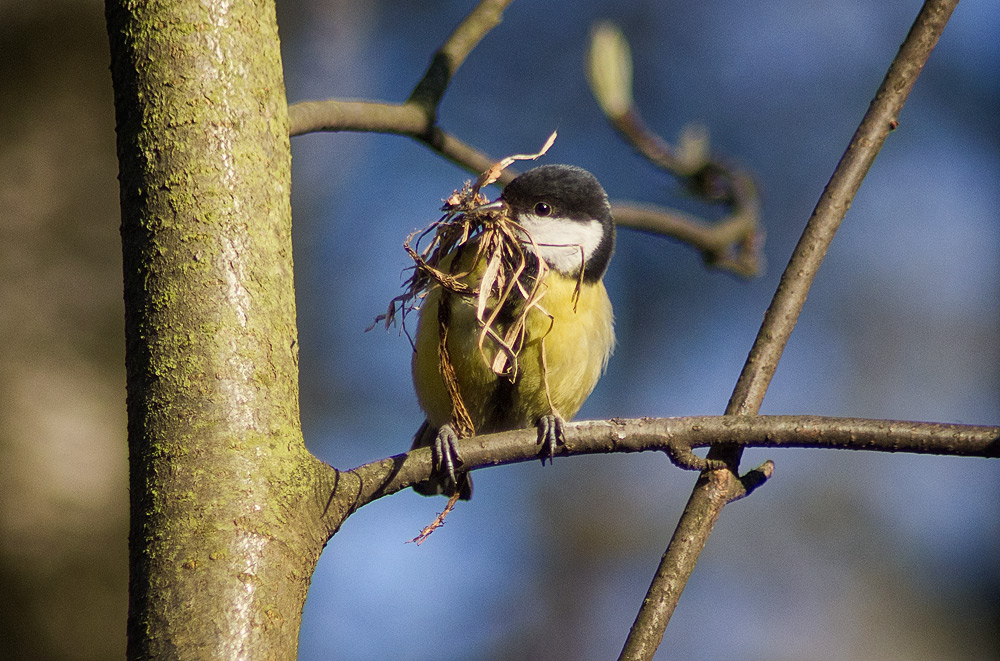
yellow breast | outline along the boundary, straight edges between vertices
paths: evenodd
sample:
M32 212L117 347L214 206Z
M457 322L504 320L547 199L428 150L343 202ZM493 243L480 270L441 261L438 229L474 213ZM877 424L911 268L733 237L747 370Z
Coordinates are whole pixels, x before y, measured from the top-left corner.
M602 282L583 284L578 298L574 298L577 282L550 270L540 284L544 292L539 305L529 310L525 325L526 335L517 359L517 368L513 378L495 374L489 366L498 352L497 343L487 338L480 348L480 325L476 318L475 299L448 293L443 296L440 287L431 288L421 307L412 366L418 400L432 426L438 427L451 421L452 403L441 375L438 351L440 340L439 307L443 297L449 304L447 348L462 399L478 434L532 426L544 415L556 413L568 419L575 415L595 386L605 367L614 345L613 316L609 298Z

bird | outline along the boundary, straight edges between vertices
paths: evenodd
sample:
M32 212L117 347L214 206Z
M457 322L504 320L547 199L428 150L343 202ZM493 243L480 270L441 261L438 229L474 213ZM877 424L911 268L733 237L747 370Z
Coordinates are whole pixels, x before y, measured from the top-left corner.
M573 165L537 166L512 179L495 202L479 208L503 211L516 224L528 266L519 277L524 290L536 286L542 295L538 305L528 307L517 358L508 372L497 374L490 366L500 348L489 336L480 344L481 323L476 316L476 298L444 291L439 283L430 288L420 307L412 361L412 377L418 401L426 418L413 439L413 448L432 446L436 475L412 487L421 495L457 495L465 501L472 497L472 481L467 472L461 471L451 397L442 374L440 356L442 304L447 320L446 348L459 392L475 434L491 433L537 426L543 464L564 441L563 422L573 417L593 390L606 367L615 344L612 306L603 282L615 246L615 225L607 195L594 174ZM485 271L487 258L476 254L474 240L448 254L442 263L459 261L462 283L478 287ZM525 307L524 296L504 302L495 320L502 332Z

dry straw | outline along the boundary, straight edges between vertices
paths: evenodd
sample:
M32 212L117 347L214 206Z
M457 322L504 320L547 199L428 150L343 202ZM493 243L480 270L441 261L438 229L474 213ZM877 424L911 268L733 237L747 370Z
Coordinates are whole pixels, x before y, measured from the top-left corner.
M404 285L404 291L390 302L387 312L375 319L389 327L399 313L404 320L408 313L419 309L427 294L437 285L442 289L438 318L440 370L453 403L452 423L460 437L473 435L475 431L461 396L447 347L449 324L447 298L454 295L474 299L479 332L478 347L484 361L494 373L513 379L517 372L518 355L524 341L528 314L534 307L545 312L540 303L544 294L542 283L548 268L527 231L514 221L506 207L490 205L480 189L499 179L504 169L516 161L538 159L550 148L557 135L554 131L538 153L508 156L449 196L442 207L443 216L425 228L411 234L403 244L414 263L413 272ZM486 349L488 339L496 349L492 359ZM466 250L474 251L471 258L457 256ZM497 321L504 312L503 323Z

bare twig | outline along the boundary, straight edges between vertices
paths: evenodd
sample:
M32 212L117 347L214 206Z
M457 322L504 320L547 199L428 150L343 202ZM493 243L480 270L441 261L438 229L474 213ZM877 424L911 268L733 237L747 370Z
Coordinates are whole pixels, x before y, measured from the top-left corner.
M289 106L290 135L295 136L315 132L337 132L341 131L386 133L406 136L415 139L458 166L476 174L486 170L494 163L494 159L434 125L434 118L429 116L416 104L401 105L370 101L325 100L300 102ZM517 174L511 171L501 178L501 183L507 183Z
M558 454L565 456L622 452L662 451L683 468L700 470L704 464L683 459L688 456L705 463L691 452L695 449L708 447L725 438L726 447L785 447L935 454L970 457L1000 457L1000 427L814 416L761 416L739 415L668 418L615 419L607 421L583 421L566 423L566 445L558 447ZM367 464L343 473L345 478L358 477L361 485L356 507L430 478L433 468L430 448L422 448ZM459 444L464 470L538 460L537 429L525 429L460 439ZM758 485L774 467L766 464L751 473L737 491L741 495Z
M289 107L290 135L295 136L315 132L375 132L406 136L416 140L456 165L474 174L485 172L496 160L437 126L437 108L452 76L475 45L497 24L510 0L487 0L479 4L449 37L434 56L425 74L412 91L407 102L400 104L371 101L328 100L299 102ZM760 236L753 224L738 213L711 226L684 214L654 206L636 207L614 203L613 210L617 224L679 239L698 249L708 264L747 277L758 274L761 269ZM504 169L498 181L502 186L519 174L515 168Z
M862 181L890 131L898 125L897 117L917 78L957 4L957 0L927 0L923 6L887 73L883 82L822 195L787 266L727 408L727 414L752 415L758 412L781 355L800 313L808 291L831 242ZM730 469L705 473L695 487L645 598L620 657L624 659L652 659L685 585L724 505L744 490L736 476L742 448L720 445L711 447L708 458L726 461Z
M463 20L433 57L427 71L415 88L407 102L421 107L428 116L433 117L452 77L468 55L482 39L485 35L500 23L503 12L512 0L482 0L464 20Z
M762 253L762 232L753 230L754 221L740 214L734 214L716 223L708 223L698 218L678 211L635 202L615 201L613 207L616 223L637 230L674 238L686 243L699 250L707 264L730 271L735 274L747 278L759 275L765 262Z
M683 130L675 147L647 127L633 101L631 56L628 42L617 26L609 22L600 22L593 27L587 63L588 79L595 97L611 124L636 151L652 164L679 179L689 192L707 202L725 204L731 213L716 224L722 230L709 236L710 224L687 215L668 211L663 219L651 219L633 209L616 210L616 219L620 222L653 220L652 227L664 224L685 237L696 240L693 244L701 250L707 264L749 277L759 274L764 267L760 249L763 242L763 231L760 224L758 195L750 175L741 169L711 156L707 129L691 124Z
M512 0L482 0L458 26L432 58L429 67L404 104L395 104L378 102L333 100L300 102L289 106L290 135L294 136L317 131L335 132L339 131L376 132L404 135L419 141L457 165L477 174L489 168L495 160L437 127L436 122L437 108L453 75L471 51L487 33L499 24L504 10ZM517 174L511 171L501 178L501 183L506 183Z

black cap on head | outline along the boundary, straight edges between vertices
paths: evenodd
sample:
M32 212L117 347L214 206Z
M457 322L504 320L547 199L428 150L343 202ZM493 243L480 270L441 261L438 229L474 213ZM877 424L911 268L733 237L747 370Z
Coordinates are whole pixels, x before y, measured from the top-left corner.
M599 220L604 229L601 243L585 265L584 280L589 281L599 280L604 275L613 251L615 236L615 228L608 198L603 188L594 175L577 166L554 164L536 167L520 175L504 188L501 196L515 214L533 213L537 203L549 204L551 217L581 221Z

